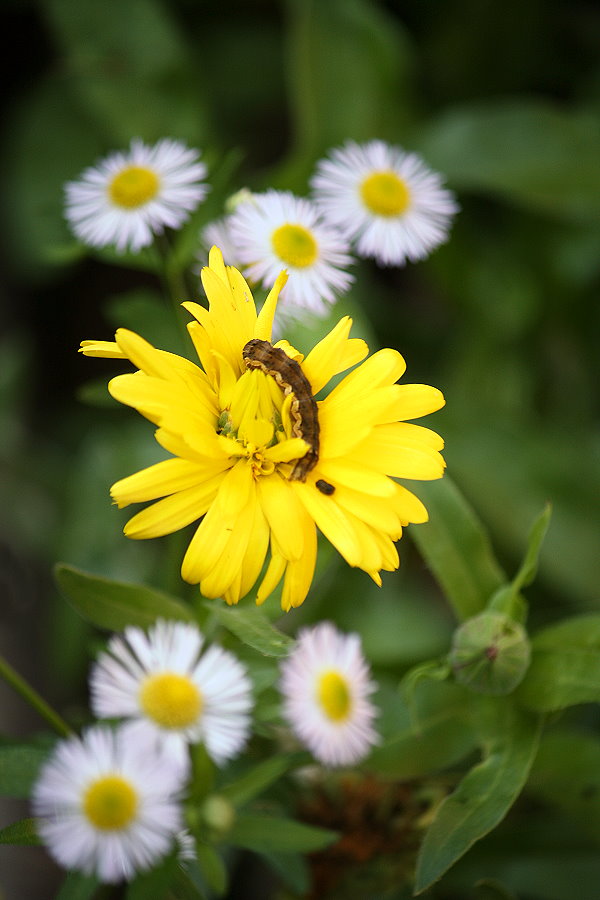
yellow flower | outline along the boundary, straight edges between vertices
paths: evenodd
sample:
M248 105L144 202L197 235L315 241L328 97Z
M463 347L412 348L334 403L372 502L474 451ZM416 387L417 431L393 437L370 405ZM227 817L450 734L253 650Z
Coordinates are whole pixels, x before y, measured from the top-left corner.
M187 326L202 366L152 346L135 333L119 328L113 342L82 341L81 351L86 355L128 358L140 371L115 377L108 383L111 396L135 409L158 426L156 440L172 457L115 483L110 492L118 506L157 500L127 521L125 535L140 540L169 534L201 518L182 562L182 579L199 586L203 595L236 604L260 580L255 601L262 604L283 578L282 609L300 606L309 591L316 562L318 528L351 566L362 568L380 585L380 570L396 570L399 562L395 545L405 525L427 521L425 506L394 478L429 480L443 476L442 439L432 430L406 422L434 411L445 403L441 392L431 386L395 384L406 368L402 356L392 348L378 351L355 368L322 400L313 400L334 376L365 360L369 349L363 340L348 338L352 321L346 316L304 357L286 341L269 344L278 295L288 277L282 272L258 315L248 286L236 268L225 267L220 250L213 248L202 278L210 309L191 302L183 305L196 319Z

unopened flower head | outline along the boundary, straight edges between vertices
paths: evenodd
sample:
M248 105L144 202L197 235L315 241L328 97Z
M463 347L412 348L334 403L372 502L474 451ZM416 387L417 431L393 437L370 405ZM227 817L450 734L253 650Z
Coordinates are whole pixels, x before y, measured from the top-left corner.
M102 883L131 879L138 872L154 866L171 850L182 825L178 795L182 787L182 771L168 756L157 752L150 746L131 741L124 732L98 726L88 729L81 739L76 737L60 742L43 768L33 791L33 811L39 817L38 830L51 855L66 869L77 869L96 876Z
M368 698L377 687L370 679L368 666L363 656L358 634L341 634L331 623L324 622L314 627L300 631L297 646L282 664L280 688L284 699L284 714L297 738L308 748L318 761L329 766L352 765L363 759L378 740L378 736L371 723L378 712Z
M378 140L362 144L349 141L343 147L332 150L329 158L321 160L311 181L315 202L327 221L340 229L353 244L359 256L373 258L384 266L401 265L407 260L416 261L427 256L433 249L446 240L452 217L458 210L453 194L442 186L441 177L427 166L419 156Z
M291 277L282 295L282 307L299 312L307 310L322 316L337 297L347 291L354 278L345 270L353 261L349 253L349 243L338 230L325 224L315 206L307 199L294 196L291 192L270 190L262 194L252 194L250 198L238 204L228 220L227 227L233 245L249 279L272 289L281 270L286 268Z
M202 182L206 174L206 167L198 158L198 151L188 148L179 141L164 138L151 147L138 139L133 139L128 152L115 152L83 172L79 180L67 183L65 187L66 199L65 215L76 236L83 242L94 247L115 246L119 252L129 249L134 252L151 243L154 235L162 233L165 228L178 228L197 207L209 188Z
M87 355L130 359L139 372L113 377L108 390L118 400L133 407L158 426L154 437L173 457L115 483L110 491L118 506L157 500L128 521L124 532L131 538L144 539L171 533L202 518L183 559L182 576L189 583L199 583L202 595L235 603L253 588L271 554L255 598L261 604L283 579L282 606L285 610L303 603L315 572L318 528L352 566L360 567L381 585L380 570L395 570L399 562L395 545L405 524L428 520L424 505L395 478L431 480L443 476L442 439L430 429L406 422L432 412L445 404L440 390L424 385L396 384L406 367L398 351L385 348L365 360L369 349L363 340L349 338L352 321L346 316L305 356L284 340L270 344L277 297L287 277L280 275L257 317L252 293L238 270L224 267L221 252L214 247L201 277L209 300L209 309L192 302L183 305L196 319L188 327L202 367L181 357L154 348L137 334L119 328L115 342L83 341L81 351ZM319 402L315 398L333 377L356 366Z
M210 646L203 651L204 638L193 624L159 621L148 633L137 627L126 627L123 637L114 635L94 666L90 680L93 712L100 717L123 717L132 721L127 731L133 741L155 745L170 753L182 766L187 764L187 744L203 742L209 756L220 765L240 752L248 737L252 704L251 685L245 669L231 653L217 646Z

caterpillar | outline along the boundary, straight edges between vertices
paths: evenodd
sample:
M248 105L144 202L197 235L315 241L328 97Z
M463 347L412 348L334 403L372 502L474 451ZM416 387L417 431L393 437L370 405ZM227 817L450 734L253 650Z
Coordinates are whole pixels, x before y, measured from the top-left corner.
M291 404L292 430L295 437L301 438L309 444L309 451L294 464L290 480L305 481L307 475L315 466L319 457L319 428L317 404L312 393L311 385L297 362L289 357L282 349L273 347L268 341L253 338L243 347L242 354L247 368L259 369L273 378L286 396L292 393L293 397Z

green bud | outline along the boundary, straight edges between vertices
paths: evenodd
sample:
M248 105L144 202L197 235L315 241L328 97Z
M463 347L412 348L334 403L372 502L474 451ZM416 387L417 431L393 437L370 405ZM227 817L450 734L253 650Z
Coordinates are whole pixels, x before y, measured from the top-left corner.
M530 661L530 644L524 627L504 613L484 612L466 621L455 633L449 659L456 681L479 693L494 695L508 694L518 685L524 676Z
M221 795L213 794L207 798L202 807L202 818L205 824L214 835L221 836L227 833L233 825L236 815L235 809L228 799Z

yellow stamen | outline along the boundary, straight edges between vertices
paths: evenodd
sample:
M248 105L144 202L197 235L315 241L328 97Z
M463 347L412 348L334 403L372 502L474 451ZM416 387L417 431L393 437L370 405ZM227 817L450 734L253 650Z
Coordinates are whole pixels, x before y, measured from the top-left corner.
M138 800L137 793L128 781L117 775L107 775L95 781L86 791L83 802L83 810L88 819L96 828L104 830L115 830L124 829L135 817L138 806Z
M203 706L202 694L190 678L176 673L166 672L150 676L143 682L140 692L140 703L144 712L160 726L167 729L182 729L194 723L201 714Z
M351 697L347 682L338 672L332 670L322 674L319 680L318 689L318 700L324 712L332 721L341 722L348 717L351 707Z
M313 264L318 257L318 247L313 235L304 227L297 224L285 224L276 229L271 236L273 250L283 263L298 268L304 268Z
M373 173L364 179L360 187L360 193L363 201L369 210L375 214L385 217L397 216L406 211L410 202L410 192L405 182L395 173L391 171L382 171Z
M109 186L109 197L115 205L128 209L134 209L147 203L156 196L160 184L159 179L153 171L144 167L136 166L129 166L118 173L113 179Z

